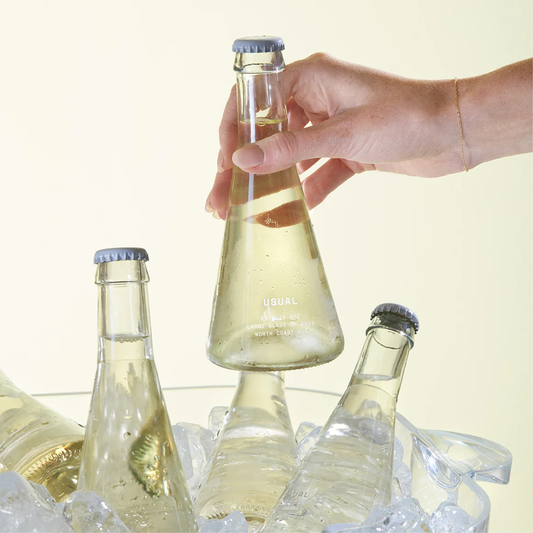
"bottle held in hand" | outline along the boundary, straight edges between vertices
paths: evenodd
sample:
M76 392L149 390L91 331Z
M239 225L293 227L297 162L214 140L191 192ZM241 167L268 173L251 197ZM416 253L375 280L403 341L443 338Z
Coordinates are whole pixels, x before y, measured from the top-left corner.
M273 371L310 367L331 361L343 351L344 340L309 216L297 170L294 166L283 171L265 175L255 175L235 167L233 172L218 281L214 297L211 324L207 345L207 355L214 363L230 369ZM287 130L287 112L284 93L283 71L285 66L282 55L283 41L278 37L236 39L232 49L236 52L234 68L237 75L238 148Z

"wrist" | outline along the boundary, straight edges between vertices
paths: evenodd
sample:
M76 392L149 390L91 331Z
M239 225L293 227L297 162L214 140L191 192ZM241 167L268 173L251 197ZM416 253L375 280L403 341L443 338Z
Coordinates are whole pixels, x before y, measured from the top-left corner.
M477 77L458 80L458 95L463 127L465 155L467 168L472 168L484 162L503 157L532 151L532 96L531 59Z
M448 173L460 172L473 167L470 162L470 154L464 140L464 133L462 125L462 110L460 106L460 102L457 98L456 88L454 79L431 82L434 86L434 97L436 104L436 111L433 116L432 133L439 148L438 154L448 160L450 165ZM461 122L458 120L461 116Z

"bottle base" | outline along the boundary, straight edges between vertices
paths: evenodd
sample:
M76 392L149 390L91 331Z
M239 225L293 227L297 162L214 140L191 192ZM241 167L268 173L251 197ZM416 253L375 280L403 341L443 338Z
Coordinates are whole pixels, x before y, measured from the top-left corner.
M328 357L319 357L309 358L304 361L298 361L283 363L285 364L253 361L246 361L236 358L228 358L223 361L207 353L208 359L217 366L227 369L241 371L271 372L295 370L309 368L319 366L330 362L337 358L343 352L339 352Z

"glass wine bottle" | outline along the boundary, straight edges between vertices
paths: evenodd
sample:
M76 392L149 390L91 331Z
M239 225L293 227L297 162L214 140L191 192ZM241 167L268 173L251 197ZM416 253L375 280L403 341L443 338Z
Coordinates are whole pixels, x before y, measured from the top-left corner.
M391 492L395 418L397 399L408 355L419 327L417 316L405 307L395 304L382 304L374 310L363 349L347 389L319 435L315 444L309 451L266 522L263 532L318 533L326 526L339 523L362 523L375 507L385 507L390 502Z
M84 430L81 426L58 413L14 385L4 373L0 371L0 471L7 470L15 471L31 481L45 486L56 501L62 501L72 492L76 490L84 436Z
M208 519L221 518L236 510L241 511L251 525L257 527L266 519L296 469L296 444L285 397L284 377L282 372L241 372L238 385L231 405L218 436L212 463L209 471L201 484L195 504L198 514Z
M213 304L211 324L207 345L207 355L214 363L230 369L274 371L310 367L331 361L343 351L344 340L309 216L297 170L294 166L282 171L264 175L255 175L235 167L233 171L219 273ZM237 77L238 148L280 132L287 131L287 113L284 91L283 40L273 37L237 39L232 48L236 53L234 67Z
M148 259L147 251L137 248L116 248L97 251L95 258L97 264L96 283L99 289L98 318L99 349L97 370L87 425L80 472L79 489L93 491L109 503L124 523L133 531L197 532L197 525L160 386L153 356L147 287L149 279L145 263Z

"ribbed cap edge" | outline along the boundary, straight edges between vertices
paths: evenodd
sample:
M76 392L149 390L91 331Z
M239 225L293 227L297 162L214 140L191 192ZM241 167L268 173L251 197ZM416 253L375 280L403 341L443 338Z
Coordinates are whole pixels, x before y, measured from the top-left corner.
M284 50L285 46L282 38L271 36L259 36L255 37L247 37L236 39L233 44L232 51L236 53L259 53L276 52Z
M370 318L373 319L374 317L383 313L393 313L405 318L411 322L415 328L415 332L418 332L419 328L419 320L417 316L413 311L406 307L398 304L390 303L385 303L377 306L372 312Z
M118 261L131 260L139 260L148 261L149 257L147 252L144 248L125 247L120 248L110 248L98 250L94 256L94 262L95 264Z

